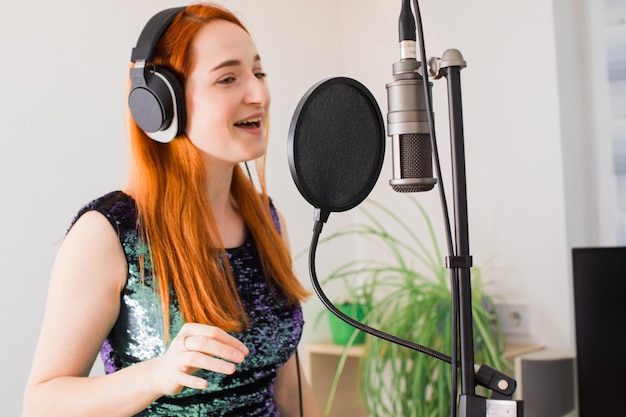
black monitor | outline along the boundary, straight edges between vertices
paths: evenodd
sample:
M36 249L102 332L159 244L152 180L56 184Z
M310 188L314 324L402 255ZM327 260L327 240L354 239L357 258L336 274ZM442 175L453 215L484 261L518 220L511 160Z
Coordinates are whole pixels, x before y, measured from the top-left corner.
M591 247L573 249L573 275L577 362L579 417L614 416L623 415L626 408L626 362L624 358L626 351L626 247Z

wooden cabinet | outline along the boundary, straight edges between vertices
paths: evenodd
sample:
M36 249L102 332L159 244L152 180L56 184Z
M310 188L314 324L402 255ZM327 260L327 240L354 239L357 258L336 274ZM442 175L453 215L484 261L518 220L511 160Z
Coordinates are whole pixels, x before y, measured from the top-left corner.
M320 342L306 345L304 351L306 357L304 361L306 374L313 390L320 409L324 412L331 386L344 346L336 345L331 342ZM341 375L331 410L329 416L352 417L361 417L366 415L364 405L360 398L358 385L360 380L358 362L363 353L363 346L352 346L348 351L345 365Z
M316 342L305 345L303 351L304 355L303 362L307 378L311 385L322 413L325 409L331 385L344 347L328 342ZM330 417L362 417L366 416L365 408L361 399L358 385L360 380L358 362L364 351L364 346L352 346L347 353L347 357L330 413ZM521 345L506 345L505 356L511 361L517 356L543 349L539 346Z

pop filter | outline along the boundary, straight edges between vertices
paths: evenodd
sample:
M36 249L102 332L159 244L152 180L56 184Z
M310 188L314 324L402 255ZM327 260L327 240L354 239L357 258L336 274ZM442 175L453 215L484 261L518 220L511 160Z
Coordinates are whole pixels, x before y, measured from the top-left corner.
M291 121L288 140L288 159L292 177L300 193L313 206L321 211L324 223L331 212L339 212L348 210L358 205L368 196L379 177L383 162L385 143L385 129L382 116L376 101L367 88L357 81L347 77L337 77L323 80L312 86L299 102Z

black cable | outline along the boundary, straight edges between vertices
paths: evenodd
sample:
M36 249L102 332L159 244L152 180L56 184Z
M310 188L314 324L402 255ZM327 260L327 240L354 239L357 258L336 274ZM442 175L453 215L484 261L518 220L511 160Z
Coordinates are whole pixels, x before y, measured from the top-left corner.
M454 256L453 242L449 214L445 192L434 125L432 98L429 87L428 64L427 64L422 20L418 0L413 0L417 32L417 39L419 43L421 64L425 88L424 91L434 163L439 181L439 193L444 221L445 233L449 256ZM458 343L459 325L457 304L459 299L458 288L458 278L455 270L451 268L450 275L450 279L452 302L452 314L451 379L451 416L456 417L456 398L458 394L457 386L458 374Z
M459 305L458 276L455 270L451 270L450 275L452 302L451 311L452 324L451 322L452 336L452 347L451 354L453 359L451 369L451 417L456 417L456 410L458 390L457 384L458 378L458 362L456 358L458 357L458 338L459 332L460 312L457 306Z
M299 405L300 417L304 417L303 407L302 386L301 380L300 365L298 353L298 351L296 348L295 355L296 363L297 375L298 387L299 401Z
M253 182L253 181L250 169L248 163L248 161L245 161L244 164L245 168L247 172L247 174L251 182Z

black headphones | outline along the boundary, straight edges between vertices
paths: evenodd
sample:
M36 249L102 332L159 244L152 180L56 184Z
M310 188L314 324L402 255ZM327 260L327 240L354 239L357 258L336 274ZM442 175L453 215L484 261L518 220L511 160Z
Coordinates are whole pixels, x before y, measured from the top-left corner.
M184 131L186 119L182 84L172 72L162 67L158 67L151 63L156 45L164 32L175 17L186 7L180 7L163 10L152 17L141 32L137 45L132 51L131 60L136 66L130 70L131 86L128 101L129 107L133 118L139 127L151 138L159 142L168 143Z

